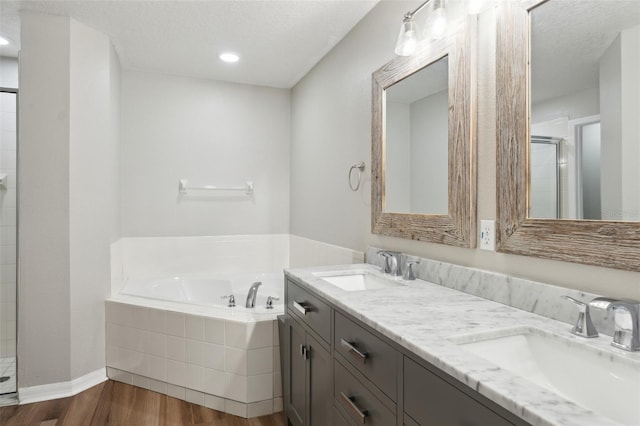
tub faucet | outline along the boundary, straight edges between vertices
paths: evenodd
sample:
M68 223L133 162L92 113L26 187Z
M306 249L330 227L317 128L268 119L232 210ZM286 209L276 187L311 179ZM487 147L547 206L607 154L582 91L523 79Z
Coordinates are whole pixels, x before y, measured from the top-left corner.
M248 292L246 302L246 308L254 308L255 306L255 302L257 294L258 288L263 283L261 282L254 282L251 286Z
M589 303L591 307L609 311L614 309L614 332L612 346L629 351L640 351L640 301L628 299L615 299L604 297L597 297Z

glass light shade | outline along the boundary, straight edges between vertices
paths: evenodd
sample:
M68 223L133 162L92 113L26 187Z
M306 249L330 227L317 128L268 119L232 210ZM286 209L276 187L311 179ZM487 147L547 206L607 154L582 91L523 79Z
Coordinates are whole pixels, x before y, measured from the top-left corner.
M415 52L417 44L417 30L416 25L412 17L405 17L401 27L395 49L395 54L399 56L410 56Z
M442 38L446 34L447 24L447 18L446 11L442 2L436 2L434 5L434 9L428 14L424 30L426 37L437 40Z
M468 12L473 15L479 13L484 5L484 1L482 0L468 0Z

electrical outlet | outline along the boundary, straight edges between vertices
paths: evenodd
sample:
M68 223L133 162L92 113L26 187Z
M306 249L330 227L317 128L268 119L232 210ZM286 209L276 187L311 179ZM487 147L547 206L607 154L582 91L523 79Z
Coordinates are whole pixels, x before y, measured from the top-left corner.
M480 249L486 250L495 251L495 220L481 220L480 235Z

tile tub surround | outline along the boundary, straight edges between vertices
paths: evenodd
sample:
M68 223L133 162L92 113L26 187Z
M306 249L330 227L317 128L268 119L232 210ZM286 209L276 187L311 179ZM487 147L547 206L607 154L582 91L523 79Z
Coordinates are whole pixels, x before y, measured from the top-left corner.
M314 272L362 270L367 269L378 272L379 268L372 265L353 265L287 270L286 276L305 288L311 290L421 358L533 425L554 426L612 426L616 423L582 407L507 371L503 370L456 345L455 340L471 334L493 332L518 326L538 328L555 335L567 342L567 351L571 345L579 344L604 356L614 352L628 362L636 364L640 362L639 355L618 350L610 346L611 337L603 336L593 339L584 339L570 334L568 325L562 322L422 280L404 281L404 286L360 292L346 292L317 277Z
M112 301L106 301L107 366L108 378L138 386L242 417L254 417L282 411L282 397L277 320L270 319L259 322L242 322L150 308Z
M420 264L413 266L416 278L493 301L525 311L574 325L579 315L575 305L560 296L567 295L583 302L588 302L599 295L514 277L484 270L476 269L439 261L407 255L412 260L419 260ZM592 309L591 314L593 322L600 334L613 336L613 319L606 312L596 309ZM369 247L366 252L367 263L381 267L383 266L383 260L377 253L382 249Z

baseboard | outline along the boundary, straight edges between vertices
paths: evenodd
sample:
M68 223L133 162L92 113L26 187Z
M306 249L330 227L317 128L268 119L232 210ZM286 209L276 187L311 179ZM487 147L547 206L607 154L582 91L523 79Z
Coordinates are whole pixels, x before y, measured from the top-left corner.
M23 388L19 388L18 393L19 405L61 398L72 396L107 380L106 372L106 368L99 369L77 378L69 382L62 382Z

